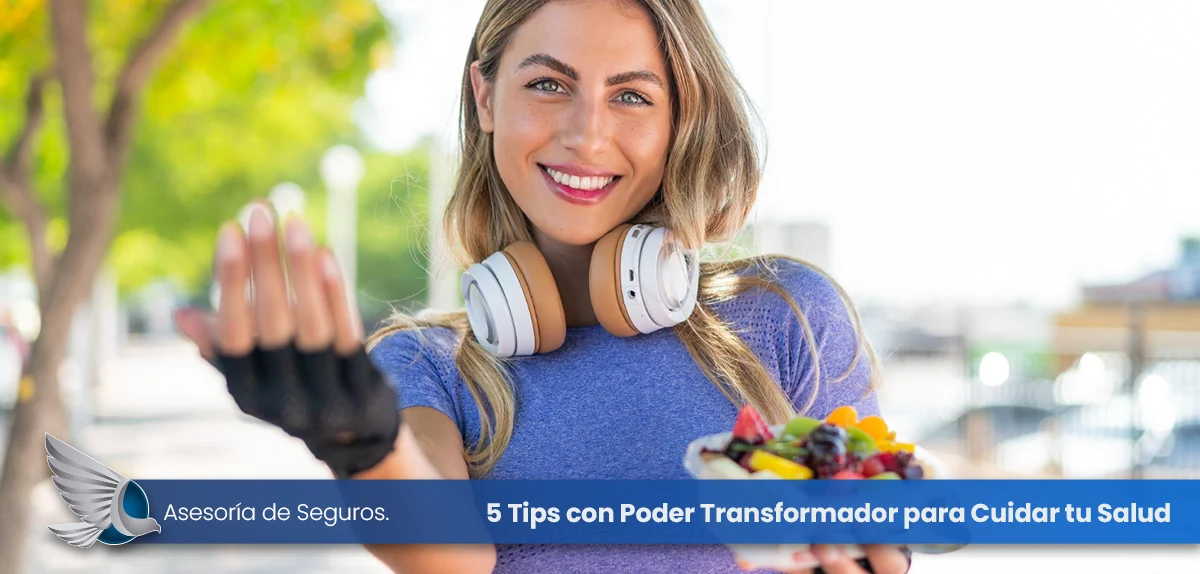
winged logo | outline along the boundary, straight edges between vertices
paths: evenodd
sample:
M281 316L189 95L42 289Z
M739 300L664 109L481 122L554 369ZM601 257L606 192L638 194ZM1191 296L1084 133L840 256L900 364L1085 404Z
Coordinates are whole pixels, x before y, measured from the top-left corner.
M80 522L47 525L49 529L60 539L76 547L87 548L97 541L111 545L123 544L150 532L162 532L159 523L149 516L148 500L143 490L133 481L48 433L46 437L47 462L54 475L52 481L71 510L81 518Z

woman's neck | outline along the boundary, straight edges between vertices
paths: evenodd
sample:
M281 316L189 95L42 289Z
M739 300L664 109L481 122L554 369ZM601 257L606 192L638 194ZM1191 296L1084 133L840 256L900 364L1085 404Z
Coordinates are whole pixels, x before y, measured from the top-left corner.
M568 327L588 326L598 323L590 301L589 278L590 262L594 244L580 245L565 244L550 237L535 228L533 232L535 243L545 258L556 283L563 305L565 321Z

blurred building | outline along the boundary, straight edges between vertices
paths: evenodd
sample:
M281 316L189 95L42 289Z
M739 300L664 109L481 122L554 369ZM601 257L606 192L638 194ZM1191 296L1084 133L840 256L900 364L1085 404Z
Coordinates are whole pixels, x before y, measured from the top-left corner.
M1181 257L1174 267L1153 272L1126 283L1088 286L1082 289L1083 300L1077 308L1058 315L1055 322L1054 346L1059 370L1065 370L1086 352L1128 352L1140 341L1134 338L1135 332L1141 332L1140 345L1145 356L1153 358L1200 358L1200 238L1187 238L1182 241Z
M830 251L830 231L828 226L822 223L812 222L756 221L751 227L757 251L761 253L772 253L788 255L815 265L823 270L830 271L831 260Z

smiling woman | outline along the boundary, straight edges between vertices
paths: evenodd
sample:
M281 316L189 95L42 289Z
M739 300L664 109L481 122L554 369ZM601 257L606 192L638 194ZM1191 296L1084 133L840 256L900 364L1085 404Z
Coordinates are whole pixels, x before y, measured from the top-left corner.
M496 166L514 201L532 224L536 240L583 246L634 216L652 199L662 181L671 134L672 104L664 56L656 47L659 35L640 7L618 3L583 3L552 3L532 14L513 35L501 58L483 70L478 62L471 63L471 82L481 130L493 135Z
M822 420L837 406L850 405L864 416L879 413L873 390L877 364L844 291L818 268L782 256L700 263L698 253L706 243L727 240L742 227L756 197L760 167L749 106L696 0L490 0L483 10L463 68L460 171L445 214L444 229L465 270L461 286L467 310L396 317L360 345L332 258L318 255L303 222L288 222L286 246L297 303L290 307L266 209L251 217L249 249L236 224L228 227L220 246L222 348L233 366L252 354L278 368L279 376L328 393L329 401L299 400L317 413L271 421L309 441L313 454L350 478L539 479L686 479L682 457L691 439L724 431L742 404L752 404L771 423L782 423L799 411ZM370 546L379 559L402 572L736 572L740 568L727 548L716 546L485 546L464 547ZM893 547L876 546L866 549L874 572L892 574L907 570L906 555ZM863 569L835 547L815 548L827 573L860 574ZM354 413L352 429L297 428L298 422ZM256 343L242 284L252 264L254 268ZM231 370L225 376L248 389L271 389ZM397 399L394 409L379 390L384 380ZM260 413L272 397L260 396L247 406ZM365 347L375 371L356 359Z

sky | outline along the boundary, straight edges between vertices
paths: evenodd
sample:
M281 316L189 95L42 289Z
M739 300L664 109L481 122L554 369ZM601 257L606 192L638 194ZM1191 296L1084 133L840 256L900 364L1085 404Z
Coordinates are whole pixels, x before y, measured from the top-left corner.
M1200 3L1184 0L1147 2L1091 0L983 2L831 2L708 0L702 3L764 122L769 152L755 220L821 222L831 229L830 270L858 301L905 305L941 302L985 305L1021 303L1054 308L1074 304L1082 284L1125 281L1175 263L1182 234L1200 235L1200 22ZM359 119L376 145L399 152L430 133L451 144L463 61L483 0L386 0L385 9L399 24L402 36L393 65L370 78Z

